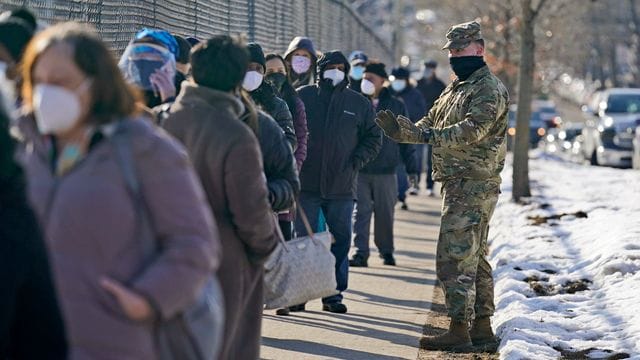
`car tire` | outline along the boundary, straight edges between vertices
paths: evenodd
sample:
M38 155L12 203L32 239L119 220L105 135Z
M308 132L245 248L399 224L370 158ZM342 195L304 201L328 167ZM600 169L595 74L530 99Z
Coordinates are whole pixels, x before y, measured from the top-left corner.
M594 150L590 158L590 165L594 166L598 166L599 165L598 161L597 152L598 151Z

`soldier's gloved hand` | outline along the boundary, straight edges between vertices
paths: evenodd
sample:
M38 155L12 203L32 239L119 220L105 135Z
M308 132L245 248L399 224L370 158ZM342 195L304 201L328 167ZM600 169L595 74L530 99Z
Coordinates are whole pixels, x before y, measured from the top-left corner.
M395 115L391 111L387 110L380 110L376 115L375 121L378 126L383 130L385 135L393 140L400 141L400 137L401 133L400 130L400 126L396 119Z
M426 141L425 134L407 118L401 115L396 118L391 110L379 111L376 117L376 122L383 130L388 137L398 142L405 143L425 143Z

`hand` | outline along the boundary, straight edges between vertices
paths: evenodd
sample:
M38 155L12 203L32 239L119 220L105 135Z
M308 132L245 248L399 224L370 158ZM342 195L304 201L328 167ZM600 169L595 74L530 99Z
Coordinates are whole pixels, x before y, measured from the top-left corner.
M384 130L386 136L400 143L426 143L425 134L407 118L401 115L396 118L394 114L389 110L388 110L378 112L376 119L376 124Z
M157 93L159 93L161 100L164 102L176 96L176 90L174 82L176 80L172 76L172 72L163 66L162 68L158 69L152 74L150 76L150 82L154 88Z
M376 124L383 130L386 136L392 139L397 140L400 135L400 126L393 113L389 110L382 110L377 113L375 120Z
M115 280L106 277L100 280L102 287L114 296L120 305L125 314L131 319L135 321L143 321L152 317L152 308L148 301L142 296L132 291Z

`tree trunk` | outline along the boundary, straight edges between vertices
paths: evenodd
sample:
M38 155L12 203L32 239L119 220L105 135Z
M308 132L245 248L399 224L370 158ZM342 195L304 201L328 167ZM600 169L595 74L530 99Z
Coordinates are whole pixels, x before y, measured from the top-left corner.
M522 17L520 59L518 89L518 93L516 125L516 132L513 156L513 200L519 202L522 198L531 196L529 180L528 154L530 141L529 134L529 126L531 114L531 108L533 85L535 39L534 35L535 19L536 14L531 7L531 0L522 0Z

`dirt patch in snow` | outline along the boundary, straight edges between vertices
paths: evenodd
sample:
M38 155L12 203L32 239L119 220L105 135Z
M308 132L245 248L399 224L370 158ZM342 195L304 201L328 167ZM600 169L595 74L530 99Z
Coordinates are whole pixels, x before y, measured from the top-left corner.
M555 214L547 216L542 216L538 215L532 216L528 216L527 219L530 220L532 225L538 225L547 224L551 220L560 220L564 217L584 218L588 218L588 214L583 211L579 211L572 213L567 213Z
M561 353L560 360L587 359L597 359L612 360L625 359L630 358L630 355L626 353L615 353L611 350L606 349L604 350L594 348L590 348L585 350L568 350L557 347L553 348Z

